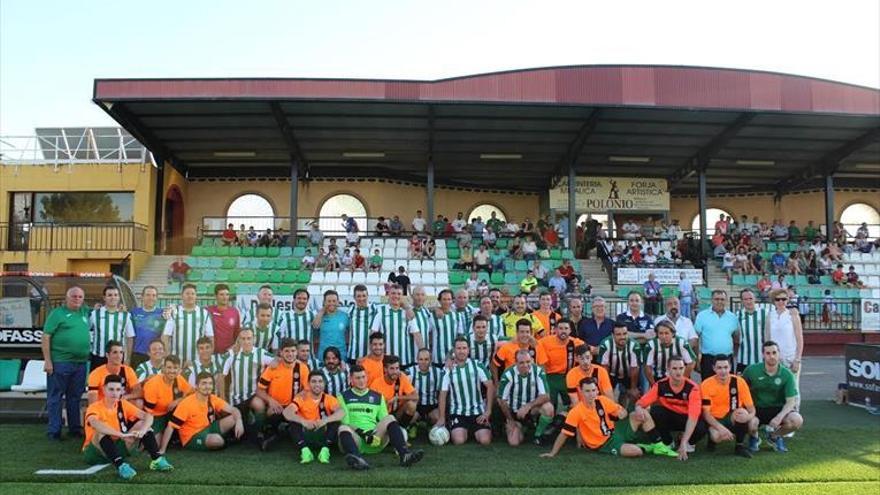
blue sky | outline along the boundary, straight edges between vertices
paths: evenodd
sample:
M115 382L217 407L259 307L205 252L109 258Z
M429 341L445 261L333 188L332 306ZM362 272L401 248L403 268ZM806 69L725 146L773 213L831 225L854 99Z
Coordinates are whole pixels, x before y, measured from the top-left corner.
M347 77L432 79L500 70L557 65L620 63L697 65L769 70L821 77L880 88L880 4L877 0L819 1L617 1L613 2L513 1L294 1L152 0L148 2L89 0L69 1L0 0L0 135L29 134L40 126L114 125L90 100L95 77Z

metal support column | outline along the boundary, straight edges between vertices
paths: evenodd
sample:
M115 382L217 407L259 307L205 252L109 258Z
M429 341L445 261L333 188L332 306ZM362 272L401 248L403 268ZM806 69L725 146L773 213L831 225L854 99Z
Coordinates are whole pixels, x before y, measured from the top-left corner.
M290 233L288 243L291 247L295 247L297 242L298 231L298 176L299 164L297 160L293 159L292 158L290 168L291 166L290 174L291 182L289 211L290 223Z
M433 159L429 159L427 169L426 192L426 207L425 220L427 224L427 228L430 233L431 230L431 225L433 224L435 215L434 210L434 180L435 172Z
M834 185L833 176L830 174L825 176L825 212L826 234L826 238L830 240L833 235L833 226L835 221L834 208Z
M576 223L577 219L576 214L576 170L573 162L569 164L568 177L568 203L569 247L575 254L577 251L576 238Z
M701 255L705 256L708 244L707 231L706 203L707 199L706 174L705 169L701 168L698 173L698 207L700 218L700 237Z
M157 167L156 176L155 204L154 219L154 255L164 254L162 250L164 215L163 216L164 198L165 193L164 186L165 158L159 155L154 155L154 159Z

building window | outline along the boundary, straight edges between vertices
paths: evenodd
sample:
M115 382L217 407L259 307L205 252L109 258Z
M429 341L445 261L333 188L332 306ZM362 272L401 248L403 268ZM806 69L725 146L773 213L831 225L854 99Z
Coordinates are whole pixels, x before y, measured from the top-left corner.
M724 210L716 208L709 208L706 210L707 216L707 236L711 236L714 235L716 222L720 221L721 215L733 218L732 214ZM691 225L691 229L696 232L699 232L700 228L700 216L698 213L694 218Z
M133 221L133 206L134 194L129 192L48 192L34 194L34 205L36 210L33 222L42 223L100 223L129 222Z
M868 229L868 236L871 240L880 236L880 213L876 208L864 203L855 203L845 208L841 215L840 220L850 237L855 237L858 230L862 223L867 223Z
M491 204L480 204L471 210L467 218L470 222L478 217L480 217L484 223L490 219L493 212L495 213L497 219L507 222L506 214L499 208Z
M369 229L366 207L357 197L347 194L337 194L327 199L322 205L319 211L319 229L326 233L341 233L345 232L342 222L341 217L344 214L350 217L354 218L360 230Z
M227 211L227 224L232 223L237 230L242 224L248 229L251 227L258 231L263 231L276 228L274 219L275 213L271 204L262 196L255 194L245 194L236 198L230 205Z

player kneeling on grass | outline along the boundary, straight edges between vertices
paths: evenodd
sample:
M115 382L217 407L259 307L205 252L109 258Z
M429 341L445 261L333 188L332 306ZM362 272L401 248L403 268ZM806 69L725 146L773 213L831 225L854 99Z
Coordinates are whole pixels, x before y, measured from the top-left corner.
M650 414L645 411L638 411L628 416L626 409L612 400L600 395L597 381L593 378L584 378L579 385L584 399L568 412L565 423L550 452L541 454L541 457L553 457L557 455L569 437L579 435L580 439L587 448L602 453L627 457L640 457L646 452L675 458L678 454L662 443Z
M369 387L383 396L388 407L388 412L394 415L401 427L408 429L412 426L416 412L419 396L409 377L400 371L400 359L394 355L385 355L383 359L383 375L372 380ZM408 430L408 436L415 436L416 429Z
M345 415L345 411L341 408L337 399L331 395L325 393L325 376L320 370L314 370L309 373L308 384L308 389L298 394L290 405L284 409L283 416L290 423L289 430L291 437L300 451L301 464L305 464L313 462L315 458L310 446L315 447L320 446L318 458L320 463L329 463L330 457L329 448L337 443L340 422Z
M156 434L162 436L167 425L171 414L183 398L192 392L192 388L186 379L181 376L181 363L179 358L173 354L165 357L161 372L149 378L143 386L145 410L154 417L152 428Z
M803 423L803 417L795 410L798 396L796 377L788 368L781 364L778 344L772 341L766 341L763 345L763 362L755 363L746 368L742 376L749 385L755 403L756 415L749 425L749 451L758 452L761 442L758 431L760 425L767 425L769 443L778 452L787 452L783 437L787 434L799 430Z
M439 417L439 411L438 407L439 393L443 373L440 368L434 367L431 362L432 358L431 351L426 348L421 348L417 354L417 365L412 374L414 384L419 397L417 405L417 413L415 421L424 422L426 427L430 428L432 425L436 424Z
M487 370L473 359L469 358L469 343L467 337L459 336L454 339L453 358L452 365L445 370L440 390L438 420L435 426L447 427L446 416L447 410L449 414L448 426L453 445L460 445L466 442L469 434L473 434L476 441L482 445L490 445L492 436L490 421L495 394L495 386ZM531 328L519 325L520 330ZM485 386L485 398L481 393ZM526 348L527 353L531 349Z
M280 341L280 361L266 368L260 376L255 399L265 404L266 420L266 432L257 432L261 450L265 451L276 438L280 424L284 421L283 411L290 406L297 394L309 387L308 378L310 371L306 364L298 360L297 343L294 339L285 338Z
M137 473L124 459L139 441L151 457L150 470L169 471L174 468L159 451L156 438L151 428L153 419L152 415L141 410L122 398L124 391L122 380L118 375L111 374L104 377L102 399L89 405L85 414L85 439L82 450L86 462L90 464L99 464L109 461L113 463L122 479L130 481Z
M703 405L703 417L709 428L708 450L713 452L716 443L735 440L735 455L751 459L752 455L743 443L755 414L755 409L748 385L744 379L731 373L731 357L723 356L717 356L713 368L715 374L701 382L701 390Z
M384 398L378 393L367 388L367 373L361 365L352 365L350 369L351 388L342 393L339 398L341 407L346 412L339 430L339 446L341 451L345 453L346 462L352 469L363 470L371 468L362 455L381 452L390 443L398 454L400 465L407 467L420 461L424 451L407 449L405 432L397 422L393 414L389 414Z
M214 376L207 372L202 372L196 378L196 392L183 399L177 406L169 421L170 428L166 428L162 441L162 451L165 451L170 440L173 430L178 430L181 442L184 448L195 450L220 450L226 445L225 434L232 431L237 440L245 433L240 411L219 397L213 394L214 388ZM221 419L220 414L224 415Z
M686 377L688 369L682 356L674 355L668 358L666 365L666 377L654 382L650 389L636 403L636 411L647 411L650 407L650 414L654 421L663 442L671 447L673 443L672 433L678 431L683 432L678 444L678 458L683 461L688 459L688 453L693 452L693 444L699 441L707 433L707 426L702 417L702 398L699 385Z
M518 446L524 439L524 424L535 425L534 438L536 444L540 444L543 435L548 426L552 423L554 415L554 407L550 401L549 388L547 381L547 376L543 369L535 364L528 349L521 349L516 352L516 364L508 369L502 374L498 389L498 397L501 410L506 420L505 426L509 445Z

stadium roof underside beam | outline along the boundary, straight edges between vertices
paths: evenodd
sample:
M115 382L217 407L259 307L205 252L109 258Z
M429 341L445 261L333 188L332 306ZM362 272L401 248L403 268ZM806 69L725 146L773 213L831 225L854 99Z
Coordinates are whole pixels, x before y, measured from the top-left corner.
M791 75L724 69L653 66L578 66L504 72L433 81L275 79L96 80L93 100L143 143L184 170L189 177L289 177L291 160L297 160L305 178L378 177L424 183L428 159L433 160L437 185L543 192L573 163L578 175L669 178L677 193L686 194L697 192L696 168L704 168L711 192L777 191L780 184L813 187L802 179L826 170L827 158L837 152L835 183L842 186L880 186L880 143L870 137L880 126L880 90Z

